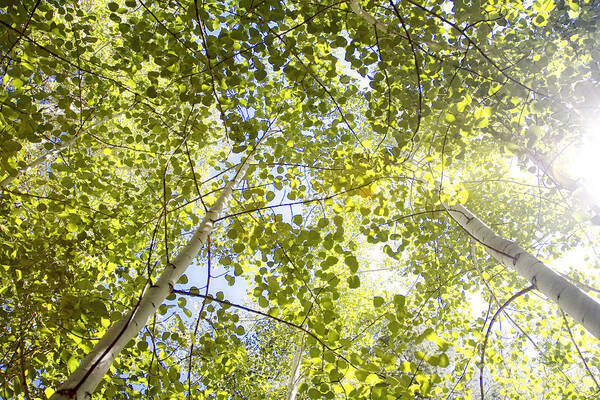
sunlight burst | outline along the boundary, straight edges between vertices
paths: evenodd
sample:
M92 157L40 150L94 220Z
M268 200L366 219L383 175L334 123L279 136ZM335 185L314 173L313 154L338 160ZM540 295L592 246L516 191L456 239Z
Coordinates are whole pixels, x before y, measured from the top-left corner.
M585 136L581 143L566 150L563 155L556 160L554 164L554 173L558 175L559 181L561 177L568 181L577 181L579 196L587 197L587 201L591 201L596 204L600 204L600 118L596 118L586 123Z

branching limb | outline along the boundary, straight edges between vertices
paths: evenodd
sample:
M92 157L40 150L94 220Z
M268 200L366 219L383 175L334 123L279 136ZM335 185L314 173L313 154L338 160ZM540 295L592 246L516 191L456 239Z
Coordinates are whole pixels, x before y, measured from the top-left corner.
M390 0L390 4L392 7L397 17L401 24L411 48L413 56L415 68L415 73L417 82L418 96L418 102L417 123L411 140L413 142L420 128L422 116L422 110L423 98L421 76L418 57L417 54L416 49L405 22L395 4Z
M315 339L318 343L341 359L354 366L352 362L339 353L334 349L329 346L319 337L309 330L300 325L294 323L269 314L264 312L224 300L220 300L209 295L203 295L199 293L189 291L173 289L172 292L178 294L202 298L235 308L262 316L284 324L303 332Z
M16 40L5 53L0 61L0 66L3 64L5 59L9 57L12 51L23 37L31 22L35 12L40 4L40 0L37 0L33 8L29 14L28 20L26 22L23 28L19 33L19 35L17 39ZM9 70L7 66L5 70Z
M192 342L190 346L190 351L188 363L188 373L187 377L188 389L188 398L193 398L191 394L191 375L193 356L193 352L195 344L197 332L199 327L199 324L202 318L202 314L208 301L207 299L208 293L210 289L211 273L212 269L211 264L211 254L210 235L207 241L207 256L208 260L207 267L207 275L204 301L202 303L196 322L192 338Z
M580 358L581 359L588 374L593 381L597 388L600 393L600 385L596 379L590 368L579 347L576 342L569 324L565 314L561 309L561 312L565 325L566 326L571 340Z
M480 376L479 380L481 400L484 400L483 381L483 371L485 364L485 352L490 333L494 323L499 314L513 301L519 297L527 293L535 288L534 284L527 287L521 290L509 298L496 312L493 316L488 327L485 337L483 345L481 351L481 356L479 370L480 368Z

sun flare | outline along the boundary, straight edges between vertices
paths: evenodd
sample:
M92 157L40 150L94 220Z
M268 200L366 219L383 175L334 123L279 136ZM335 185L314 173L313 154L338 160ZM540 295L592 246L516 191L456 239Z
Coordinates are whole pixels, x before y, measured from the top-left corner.
M577 182L579 191L581 195L586 197L596 205L600 204L600 118L596 118L586 124L585 135L581 143L567 149L561 157L554 162L555 172L565 175L569 180Z

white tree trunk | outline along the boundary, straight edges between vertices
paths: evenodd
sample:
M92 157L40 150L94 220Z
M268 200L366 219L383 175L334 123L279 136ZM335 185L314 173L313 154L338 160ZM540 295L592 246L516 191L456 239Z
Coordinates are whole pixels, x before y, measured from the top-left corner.
M108 116L101 120L94 123L80 132L62 145L51 150L45 154L38 157L26 166L17 171L15 174L5 177L0 183L0 187L6 187L17 177L23 174L29 170L40 165L46 161L50 161L65 149L69 147L77 141L85 132L105 123L124 114L124 112L121 112L114 115Z
M295 400L297 395L298 389L301 379L301 370L300 366L304 349L304 337L302 336L299 343L296 346L296 350L294 354L289 379L288 379L286 400Z
M353 12L364 19L369 23L374 26L378 29L387 34L387 26L383 23L379 22L378 20L368 13L362 9L359 3L359 0L350 0L350 6ZM400 35L403 36L405 35Z
M461 205L446 207L449 214L468 234L485 247L489 254L504 265L515 270L521 276L533 284L535 288L541 292L568 314L587 329L591 334L600 340L600 304L586 294L574 285L552 270L517 244L498 235L489 227Z
M172 262L166 265L158 280L145 293L136 307L124 316L110 328L76 369L52 396L51 400L85 400L90 399L91 395L110 367L118 354L129 341L138 334L165 299L171 292L178 280L192 262L206 242L209 234L212 230L215 221L220 215L228 198L230 197L233 187L237 185L244 176L249 165L248 159L246 159L233 179L229 181L212 207L207 213L193 237Z

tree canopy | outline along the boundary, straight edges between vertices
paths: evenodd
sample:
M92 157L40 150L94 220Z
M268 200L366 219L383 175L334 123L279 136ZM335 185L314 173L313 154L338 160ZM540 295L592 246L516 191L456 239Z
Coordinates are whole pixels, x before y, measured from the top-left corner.
M456 222L448 207L461 203L498 234L547 264L569 256L578 260L557 273L594 299L598 296L597 262L576 255L597 255L599 208L581 181L562 170L559 156L584 140L600 106L600 4L593 0L411 0L391 1L199 0L123 1L1 0L0 5L0 295L0 398L195 399L455 399L594 399L600 390L599 340L528 281L487 253L500 253ZM102 338L116 359L88 357ZM77 392L103 365L99 386Z

